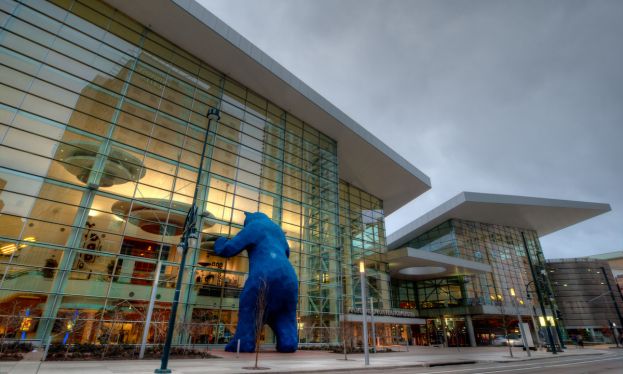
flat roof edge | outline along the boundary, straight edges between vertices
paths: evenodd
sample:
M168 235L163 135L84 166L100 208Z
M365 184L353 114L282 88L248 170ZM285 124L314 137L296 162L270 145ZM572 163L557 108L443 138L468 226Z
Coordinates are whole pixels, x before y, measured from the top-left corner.
M449 219L460 219L458 211L464 212L475 204L485 206L490 203L492 209L500 210L513 207L530 208L570 209L581 210L595 213L586 218L580 217L571 223L567 222L563 223L558 227L543 229L541 233L536 229L540 236L543 236L601 214L611 211L611 204L534 197L473 192L462 192L448 200L394 232L387 237L388 248L393 249L401 247L409 241L422 234L421 230L425 231L433 227L427 227L432 224L440 224Z
M606 203L587 202L571 200L558 199L535 197L516 195L494 194L475 192L462 192L465 201L470 202L476 202L500 204L517 205L543 206L548 207L557 207L570 208L589 209L611 211L611 205Z
M462 192L436 207L402 227L395 232L387 236L387 242L388 248L393 249L400 247L410 240L413 239L411 234L426 222L431 221L446 212L459 205L465 201L465 194Z
M610 260L623 259L623 250L618 250L620 251L613 251L597 254L586 256L586 258L598 259L603 260Z
M102 0L129 16L233 79L308 123L321 132L336 140L338 144L339 170L340 178L383 200L386 214L390 214L431 188L431 181L429 177L322 96L195 0ZM379 182L380 180L393 182L390 184Z
M282 65L228 25L207 9L194 0L171 0L191 16L210 28L219 35L278 78L300 93L311 102L343 124L350 130L381 152L387 155L390 159L417 178L430 188L431 184L430 178L420 170L388 146L349 116L288 70Z
M424 258L432 260L454 266L459 266L485 272L492 272L492 268L491 265L466 259L423 250L410 247L406 247L402 247L399 251L403 248L407 248L406 249L405 255L410 257L417 258Z

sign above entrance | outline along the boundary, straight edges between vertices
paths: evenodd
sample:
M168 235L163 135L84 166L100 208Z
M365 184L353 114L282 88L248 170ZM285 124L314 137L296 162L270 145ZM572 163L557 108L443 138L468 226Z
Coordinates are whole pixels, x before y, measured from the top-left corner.
M385 316L398 317L413 318L417 318L416 314L410 311L404 310L398 310L374 309L374 316ZM362 308L349 308L349 314L362 314ZM371 314L370 313L369 309L367 314Z

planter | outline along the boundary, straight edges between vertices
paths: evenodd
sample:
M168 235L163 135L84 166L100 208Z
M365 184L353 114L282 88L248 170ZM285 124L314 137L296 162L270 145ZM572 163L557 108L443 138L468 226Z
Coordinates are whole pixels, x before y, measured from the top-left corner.
M100 360L125 360L138 359L139 351L139 347L134 345L113 345L75 344L70 346L59 344L52 344L49 349L47 359L48 361L77 361ZM175 347L170 350L170 358L174 359L178 358L182 359L201 358L199 359L218 358L207 352L189 349ZM147 347L145 354L144 359L161 359L162 347Z

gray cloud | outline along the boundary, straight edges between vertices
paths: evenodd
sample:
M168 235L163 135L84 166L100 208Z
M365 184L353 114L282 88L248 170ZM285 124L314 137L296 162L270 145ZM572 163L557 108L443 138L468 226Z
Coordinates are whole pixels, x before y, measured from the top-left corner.
M612 204L612 212L545 237L542 242L546 256L550 258L580 256L623 248L623 195L620 190L623 183L623 44L622 1L401 1L357 0L335 1L277 0L273 1L203 0L205 6L431 177L434 189L387 218L388 233L393 231L463 190L604 202Z

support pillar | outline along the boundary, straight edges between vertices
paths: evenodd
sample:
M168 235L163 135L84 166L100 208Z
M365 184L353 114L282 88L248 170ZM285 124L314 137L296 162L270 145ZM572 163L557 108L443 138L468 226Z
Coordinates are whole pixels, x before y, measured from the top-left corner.
M475 347L477 346L473 323L471 315L465 315L465 321L467 329L469 339L470 347Z
M448 347L448 339L447 328L446 324L445 317L443 314L440 318L441 318L442 329L443 333L443 347L446 348Z
M81 344L85 344L90 343L93 341L92 336L94 333L93 329L96 316L96 312L88 312L85 317L86 321L84 324L84 327L82 332L82 336L80 342Z

